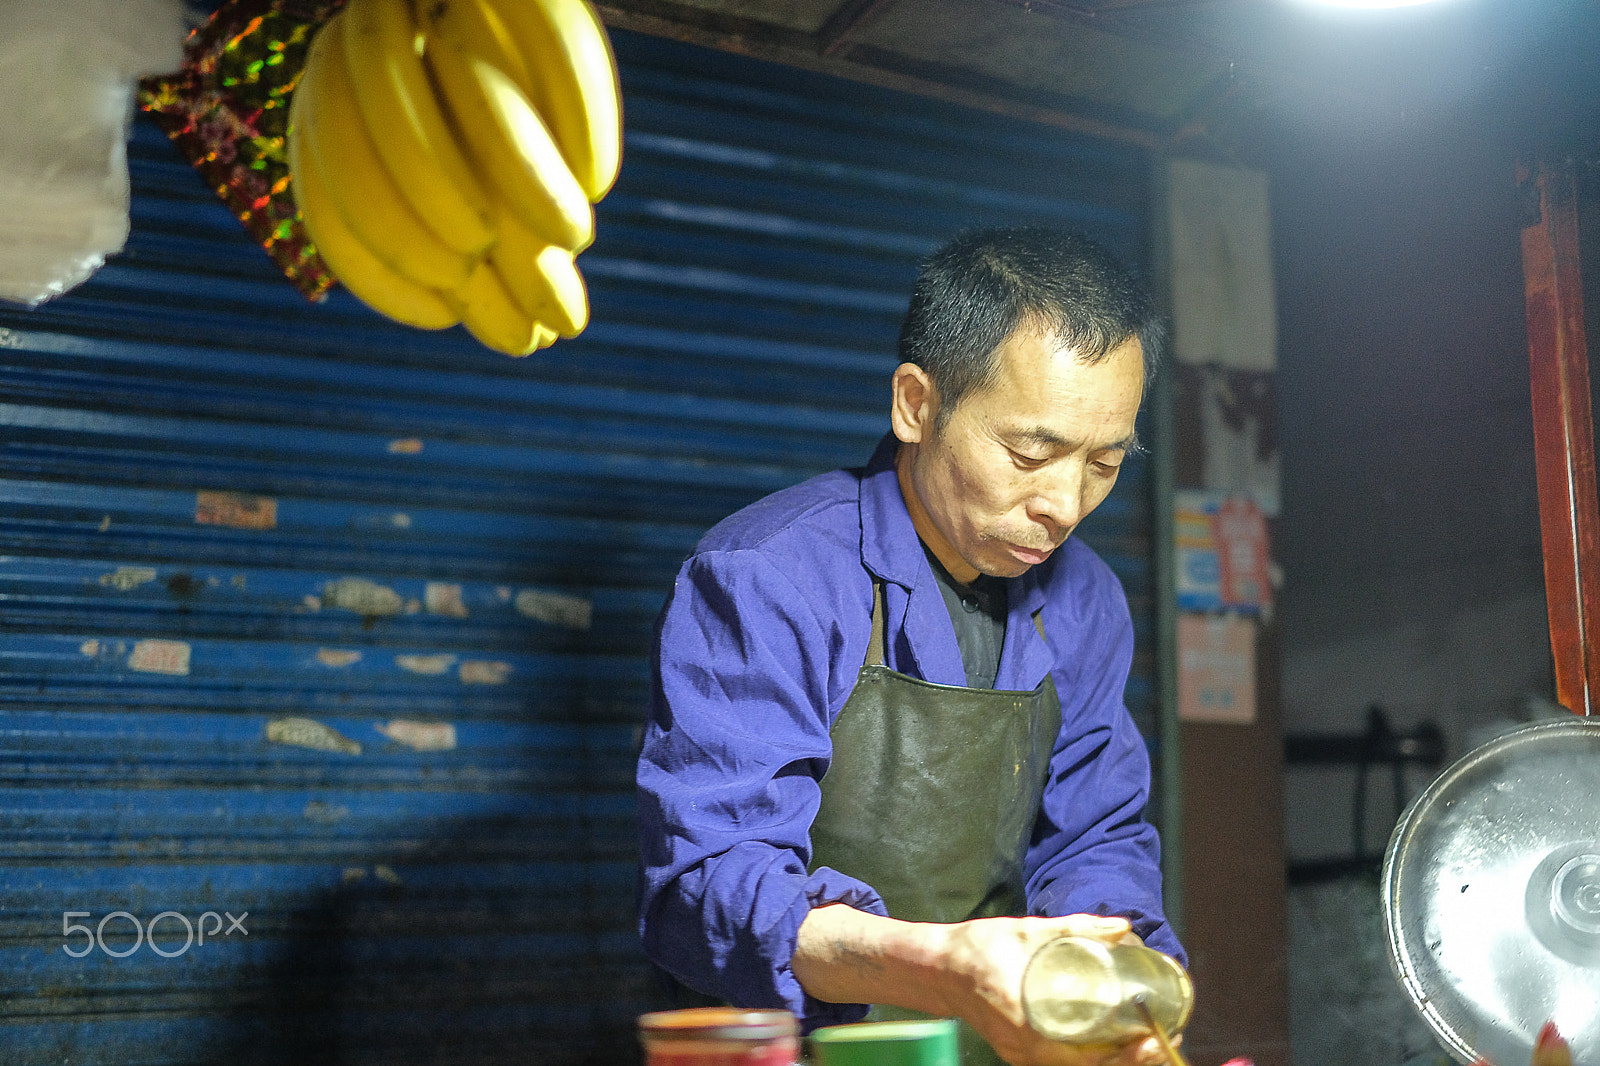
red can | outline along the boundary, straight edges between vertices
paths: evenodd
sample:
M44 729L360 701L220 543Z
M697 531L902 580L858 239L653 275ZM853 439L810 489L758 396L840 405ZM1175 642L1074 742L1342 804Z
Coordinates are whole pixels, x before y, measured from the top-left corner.
M649 1013L639 1017L639 1031L646 1057L646 1066L794 1066L799 1056L798 1021L791 1012L783 1010L748 1010L726 1007L713 1007Z

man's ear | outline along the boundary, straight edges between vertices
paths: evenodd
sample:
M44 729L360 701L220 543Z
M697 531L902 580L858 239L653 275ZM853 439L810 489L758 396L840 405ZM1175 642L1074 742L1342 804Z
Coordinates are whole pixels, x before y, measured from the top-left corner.
M938 397L936 388L924 369L911 363L903 363L893 372L892 387L891 424L897 439L904 443L921 443L931 431L937 411Z

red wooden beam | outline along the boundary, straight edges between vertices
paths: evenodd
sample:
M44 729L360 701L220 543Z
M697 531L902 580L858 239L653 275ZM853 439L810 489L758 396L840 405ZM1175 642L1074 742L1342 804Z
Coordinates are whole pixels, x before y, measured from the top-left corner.
M1600 714L1600 507L1597 503L1595 451L1582 301L1576 185L1570 169L1542 167L1518 176L1526 191L1538 190L1540 218L1522 230L1522 241L1538 491L1550 631L1558 701L1578 715Z

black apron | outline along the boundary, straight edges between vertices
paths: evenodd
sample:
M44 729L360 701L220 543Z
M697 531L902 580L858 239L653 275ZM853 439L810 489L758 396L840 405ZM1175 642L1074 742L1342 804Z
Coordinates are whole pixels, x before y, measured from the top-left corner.
M868 883L882 895L890 917L906 921L951 923L981 917L1027 914L1021 868L1042 797L1050 757L1061 722L1059 701L1049 673L1032 692L967 688L929 683L887 668L882 583L875 580L871 638L856 684L829 732L834 755L821 783L821 804L811 830L812 870L825 865ZM1001 1062L966 1024L962 1024L962 1066ZM916 1017L913 1012L875 1005L869 1018ZM1033 624L1044 635L1036 613Z

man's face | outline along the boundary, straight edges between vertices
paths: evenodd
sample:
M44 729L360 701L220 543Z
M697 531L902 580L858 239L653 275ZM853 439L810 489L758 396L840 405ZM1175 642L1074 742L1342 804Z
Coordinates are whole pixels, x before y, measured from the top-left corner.
M920 368L904 365L896 371L893 424L901 443L899 478L919 534L957 580L967 582L979 573L1011 578L1044 561L1110 492L1135 434L1135 421L1142 397L1143 369L1140 342L1132 336L1094 365L1085 364L1040 330L1023 327L999 346L997 378L990 387L965 395L942 427L935 429L939 396Z

